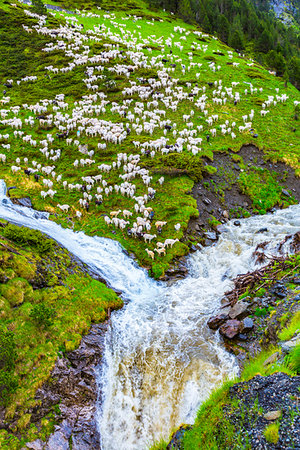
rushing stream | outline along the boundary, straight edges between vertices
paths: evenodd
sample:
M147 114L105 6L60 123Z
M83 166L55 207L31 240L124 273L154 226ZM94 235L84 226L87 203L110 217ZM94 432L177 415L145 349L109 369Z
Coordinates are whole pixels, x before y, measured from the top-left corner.
M48 219L46 214L12 204L6 196L6 185L0 179L0 217L44 232L56 240L107 280L110 285L123 293L123 297L130 300L122 310L112 314L111 324L106 339L104 362L98 376L102 399L99 409L99 428L101 435L101 449L106 450L141 450L147 448L150 443L163 437L167 438L171 430L182 423L191 423L201 402L207 398L212 388L226 376L233 376L237 371L237 366L233 357L224 350L217 333L210 331L206 325L207 318L218 310L223 293L232 287L232 280L237 274L244 273L254 268L252 253L258 242L270 240L269 253L275 250L276 244L287 235L300 230L300 204L268 215L241 220L241 227L236 227L230 221L216 245L198 251L189 257L189 277L170 286L154 281L125 254L117 242L105 238L89 237L82 232L76 233L69 229L64 229ZM258 232L262 227L269 231Z

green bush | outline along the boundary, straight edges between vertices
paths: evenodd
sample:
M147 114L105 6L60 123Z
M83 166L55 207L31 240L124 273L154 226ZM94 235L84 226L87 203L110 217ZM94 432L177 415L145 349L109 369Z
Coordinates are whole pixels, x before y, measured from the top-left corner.
M35 305L31 311L30 316L35 322L38 326L49 327L52 325L54 320L56 316L56 312L53 309L46 306L42 303L41 304Z

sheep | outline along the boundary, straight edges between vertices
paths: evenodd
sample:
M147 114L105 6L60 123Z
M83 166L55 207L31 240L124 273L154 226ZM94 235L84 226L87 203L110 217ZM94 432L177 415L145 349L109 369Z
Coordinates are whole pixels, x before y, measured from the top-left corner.
M157 228L162 227L168 223L164 221L158 221L156 222L155 223L155 227Z
M143 236L145 242L149 241L150 244L151 240L156 238L157 237L156 234L153 235L145 233Z
M181 226L180 222L179 224L178 222L177 225L176 223L174 227L177 232L180 230Z
M121 210L117 210L119 211L111 211L110 214L111 217L117 217L120 212L121 214Z
M150 250L147 248L144 250L147 252L148 256L149 256L153 259L151 260L154 260L154 252Z
M162 248L155 248L154 251L155 251L160 255L164 254L163 255L165 256L166 255L166 251L164 247L160 247Z
M128 219L131 215L132 216L133 213L132 212L127 210L123 210L123 217Z
M171 246L169 247L173 247L174 244L180 240L176 239L166 239L164 243L165 248L166 247Z

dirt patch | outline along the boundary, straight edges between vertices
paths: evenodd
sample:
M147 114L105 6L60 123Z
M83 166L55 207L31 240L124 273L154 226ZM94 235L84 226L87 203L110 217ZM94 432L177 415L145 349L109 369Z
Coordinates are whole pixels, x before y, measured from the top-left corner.
M213 162L206 160L206 164L215 168L216 172L213 174L206 174L201 182L195 184L192 190L192 194L196 200L199 213L199 217L190 221L187 232L187 238L193 237L198 241L205 245L209 245L215 239L208 239L206 233L217 229L218 222L222 224L226 223L229 219L245 217L253 214L253 203L250 197L242 192L239 181L240 174L254 167L264 169L276 174L278 183L289 198L289 190L297 203L300 202L300 181L292 168L281 162L273 162L267 159L267 156L255 146L249 144L242 147L238 153L234 153L230 149L226 152L216 154ZM269 212L273 212L280 207L275 205Z

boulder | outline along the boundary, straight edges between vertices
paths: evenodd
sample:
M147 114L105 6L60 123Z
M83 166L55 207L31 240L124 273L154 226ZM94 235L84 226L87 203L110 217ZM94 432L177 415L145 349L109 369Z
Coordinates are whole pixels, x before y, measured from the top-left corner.
M51 435L45 447L45 450L69 450L70 446L68 441L65 437L62 432L58 431Z
M233 320L229 320L219 328L220 333L224 338L228 339L232 339L238 335L243 329L243 323L240 321L235 319Z
M241 317L245 316L249 306L248 303L242 301L238 301L230 310L229 313L229 317L232 319L243 318Z
M29 449L34 450L43 450L45 445L45 444L41 439L37 439L34 441L26 443L26 447Z
M209 328L213 330L217 330L228 318L228 315L226 314L217 314L219 315L210 318L207 323Z

